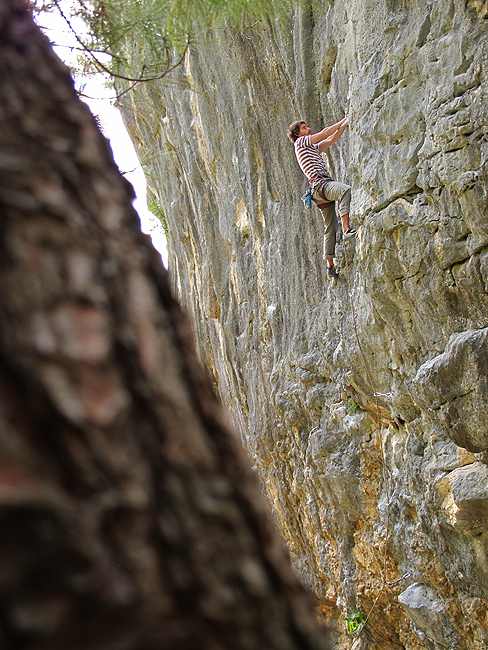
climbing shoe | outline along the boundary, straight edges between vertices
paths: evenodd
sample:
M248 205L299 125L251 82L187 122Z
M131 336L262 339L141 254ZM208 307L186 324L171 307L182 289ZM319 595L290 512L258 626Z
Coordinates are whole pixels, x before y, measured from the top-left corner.
M327 270L328 275L331 277L336 278L339 276L339 272L334 268L336 267L328 267Z
M357 236L357 230L350 228L344 233L344 239L348 240L349 239Z

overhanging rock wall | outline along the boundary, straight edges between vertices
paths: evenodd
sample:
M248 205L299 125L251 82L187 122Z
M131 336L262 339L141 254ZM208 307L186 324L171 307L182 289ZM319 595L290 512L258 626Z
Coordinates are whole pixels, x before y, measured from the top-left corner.
M488 6L485 1L343 0L295 11L284 25L252 26L240 32L220 29L211 45L192 50L179 74L186 86L140 86L125 98L125 116L147 169L150 186L165 212L170 235L170 268L177 293L193 319L201 356L212 372L222 400L251 455L298 570L317 597L318 609L342 631L345 616L362 608L367 614L378 595L361 647L380 650L429 648L483 650L488 646L488 175L486 164L488 153ZM322 257L322 222L318 210L306 211L300 199L307 186L284 132L292 119L306 119L315 131L348 113L351 127L327 155L333 177L353 185L352 223L360 227L358 242L347 242L349 290L343 242L338 247L339 280L328 279ZM352 640L339 635L338 647L349 648ZM380 592L382 584L406 577ZM358 348L349 293L353 299Z

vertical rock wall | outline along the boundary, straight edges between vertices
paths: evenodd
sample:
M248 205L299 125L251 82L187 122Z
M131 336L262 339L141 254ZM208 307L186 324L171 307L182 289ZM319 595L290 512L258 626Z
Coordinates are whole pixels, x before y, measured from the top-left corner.
M488 181L486 162L488 154L488 4L481 0L350 0L323 2L313 9L296 9L283 24L250 26L242 31L219 30L211 44L194 48L180 71L180 85L141 86L124 98L126 119L148 171L149 184L165 212L169 229L170 267L176 291L193 318L201 356L213 374L220 395L255 464L297 568L316 596L319 610L343 632L345 615L375 606L361 641L363 649L485 649L488 645ZM326 154L333 176L353 185L352 223L360 227L358 241L338 244L339 280L328 280L322 255L322 222L318 210L305 211L300 198L307 186L284 132L292 119L306 119L315 131L348 113L350 129ZM351 638L338 634L338 647L350 648Z

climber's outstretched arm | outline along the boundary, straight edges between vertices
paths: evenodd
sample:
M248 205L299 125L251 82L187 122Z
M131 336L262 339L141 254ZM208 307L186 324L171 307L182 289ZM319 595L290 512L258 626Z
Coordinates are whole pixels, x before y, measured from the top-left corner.
M320 141L319 141L318 145L320 153L324 151L339 139L342 135L344 131L348 124L348 118L346 117L338 123L338 128L331 134L326 138Z
M311 143L316 144L321 142L327 139L335 134L341 128L346 126L348 122L348 118L344 117L343 119L336 123L330 126L326 127L320 131L316 133L311 135Z

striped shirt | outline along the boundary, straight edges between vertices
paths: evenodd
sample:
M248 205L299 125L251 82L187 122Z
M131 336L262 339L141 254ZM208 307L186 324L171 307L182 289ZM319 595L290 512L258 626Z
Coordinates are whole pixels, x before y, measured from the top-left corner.
M306 135L298 138L295 142L295 151L298 162L302 170L311 183L319 177L328 180L332 180L322 157L320 153L318 144L311 144L311 135Z

